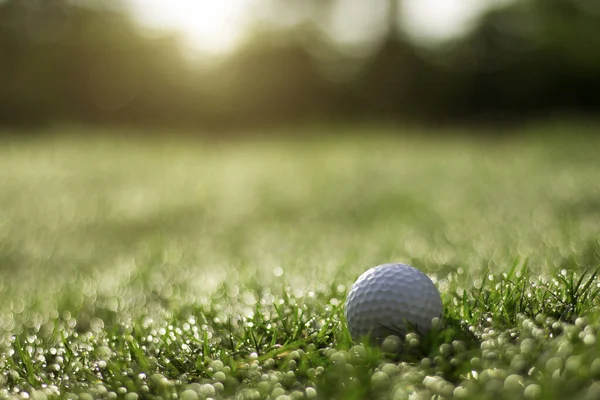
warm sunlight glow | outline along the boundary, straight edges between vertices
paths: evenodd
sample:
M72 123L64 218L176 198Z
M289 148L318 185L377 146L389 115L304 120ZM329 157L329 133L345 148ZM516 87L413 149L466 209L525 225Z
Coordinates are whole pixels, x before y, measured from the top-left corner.
M410 32L418 37L425 39L441 39L450 37L464 33L469 29L476 18L487 8L509 2L511 0L404 0L403 21L404 25Z
M191 49L214 53L226 53L234 49L243 37L251 23L256 23L261 11L265 11L264 4L257 0L130 0L134 12L144 24L180 31ZM403 0L401 11L403 27L416 37L423 39L441 39L464 33L481 12L491 6L507 2L512 0ZM329 28L332 36L342 41L358 41L378 36L385 25L385 11L388 0L381 0L370 3L359 0L337 0L335 13L329 22ZM275 22L280 18L289 17L289 13L281 16L275 14L271 15ZM305 0L296 0L299 5ZM292 7L294 3L290 2L287 6Z
M246 28L248 7L252 0L132 0L137 13L143 21L158 26L181 31L191 47L210 52L225 52L231 50L241 39Z

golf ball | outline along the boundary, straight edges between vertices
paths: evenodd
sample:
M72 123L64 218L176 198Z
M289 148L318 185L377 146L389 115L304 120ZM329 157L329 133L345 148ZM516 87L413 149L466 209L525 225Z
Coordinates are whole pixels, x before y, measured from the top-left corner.
M415 268L404 264L384 264L372 268L362 274L353 285L348 295L345 305L345 314L350 334L354 340L359 340L368 335L374 339L383 339L390 335L404 335L408 329L413 328L424 335L432 328L432 319L442 317L443 308L440 295L436 287L429 277Z

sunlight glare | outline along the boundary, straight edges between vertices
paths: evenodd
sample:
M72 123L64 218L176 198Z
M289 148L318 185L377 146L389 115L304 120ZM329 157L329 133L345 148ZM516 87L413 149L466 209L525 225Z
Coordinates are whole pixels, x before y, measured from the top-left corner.
M412 34L417 36L422 39L434 39L447 38L462 34L468 30L479 15L485 10L490 7L506 3L511 0L406 0L403 5L403 24Z
M136 13L146 22L159 27L181 31L190 47L205 51L216 52L225 52L231 50L241 40L246 28L247 17L246 12L248 6L252 0L175 0L163 1L141 0L133 0Z

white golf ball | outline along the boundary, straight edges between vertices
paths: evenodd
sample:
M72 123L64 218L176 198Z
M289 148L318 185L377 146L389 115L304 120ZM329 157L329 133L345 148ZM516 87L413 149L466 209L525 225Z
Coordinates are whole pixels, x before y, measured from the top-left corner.
M413 328L423 334L431 330L433 318L441 318L443 310L442 302L439 292L434 284L427 275L412 267L404 264L384 264L368 270L359 277L350 290L345 305L345 314L349 330L353 339L358 341L367 335L375 339L383 339L390 335L404 335L408 329Z

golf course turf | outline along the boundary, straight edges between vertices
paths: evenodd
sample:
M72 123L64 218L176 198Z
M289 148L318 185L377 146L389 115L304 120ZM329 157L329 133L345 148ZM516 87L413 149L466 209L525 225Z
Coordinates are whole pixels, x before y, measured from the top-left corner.
M451 136L398 134L390 128L360 128L346 136L219 141L182 139L170 140L113 134L106 136L51 133L27 140L13 134L0 140L0 399L146 399L449 399L600 399L600 138L585 134L590 126L545 124L526 128L502 139L476 139L468 135ZM412 333L377 346L351 341L343 316L344 298L355 279L369 267L390 262L405 262L428 274L441 292L445 314L440 329L422 337Z

